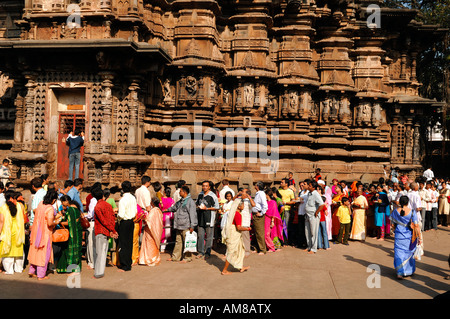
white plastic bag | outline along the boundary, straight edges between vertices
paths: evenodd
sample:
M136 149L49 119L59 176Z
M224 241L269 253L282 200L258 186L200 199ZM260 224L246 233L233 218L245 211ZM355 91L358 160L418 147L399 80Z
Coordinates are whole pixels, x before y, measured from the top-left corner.
M226 214L225 212L222 216L220 228L221 227L222 230L225 227L227 219L228 213L227 211Z
M197 252L197 248L196 250L197 244L197 234L194 230L191 234L191 232L186 232L184 250L184 252Z
M420 261L422 256L424 255L423 246L424 245L418 245L417 244L416 249L414 253L414 258L415 260L419 260Z

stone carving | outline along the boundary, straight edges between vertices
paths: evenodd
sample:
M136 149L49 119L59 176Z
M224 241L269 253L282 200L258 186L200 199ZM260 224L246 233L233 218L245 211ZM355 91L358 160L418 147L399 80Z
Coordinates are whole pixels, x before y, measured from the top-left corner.
M413 161L419 161L421 160L420 155L420 135L419 128L417 127L414 128L413 139Z
M252 108L254 104L255 95L254 94L254 85L251 83L246 83L244 86L244 107L247 108Z
M381 124L382 118L382 111L380 103L375 103L373 104L372 115L372 122L373 126L377 127Z
M339 105L339 103L336 97L334 95L329 101L330 114L329 117L331 121L336 121L338 117Z
M172 102L173 98L172 97L172 91L170 83L170 79L167 79L163 82L160 80L161 85L163 94L163 103L167 105Z
M322 103L322 118L324 122L328 122L330 115L330 101L329 99L325 99Z
M278 113L278 100L277 96L273 95L269 95L269 102L267 111L268 115L272 117L276 117Z
M193 97L197 94L198 86L196 78L192 76L188 76L187 78L186 76L186 82L185 86L186 92L187 92L189 97Z
M361 126L362 125L368 125L371 123L371 119L372 111L370 102L361 102L357 108L357 116L356 121L357 125Z
M291 90L289 93L289 114L292 118L292 116L296 116L298 112L298 108L299 102L298 92L294 90Z

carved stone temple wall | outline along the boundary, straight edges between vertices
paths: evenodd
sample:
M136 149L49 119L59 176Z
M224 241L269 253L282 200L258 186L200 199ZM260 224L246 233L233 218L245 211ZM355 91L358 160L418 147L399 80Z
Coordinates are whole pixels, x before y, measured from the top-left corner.
M292 170L297 180L311 176L318 167L329 182L334 177L346 180L361 179L366 182L377 181L386 165L408 171L413 176L421 172L424 119L439 103L418 96L416 60L423 44L442 36L442 30L435 26L426 26L416 21L416 11L381 8L381 28L368 28L366 6L375 3L382 6L383 1L247 0L174 0L28 0L24 1L5 1L0 8L0 146L3 153L12 160L13 177L17 183L26 183L35 176L48 172L52 180L67 179L68 157L63 151L68 132L79 127L85 132L82 173L87 186L99 181L108 186L119 185L125 178L137 186L143 173L155 180L172 184L182 178L198 192L201 180L228 178L234 186L250 185L256 180L277 181ZM204 154L211 140L192 140L191 163L173 161L172 150L180 141L173 138L174 129L194 134L193 124L201 122L201 133L241 129L245 131L267 132L269 138L267 152L276 162L277 171L261 172L260 166L273 165L275 161L264 164L251 160L249 155L232 162L214 154L213 161L195 161L194 154ZM249 143L231 145L232 150L251 154ZM222 141L216 150L225 150L229 145ZM279 133L276 140L269 135L275 128Z

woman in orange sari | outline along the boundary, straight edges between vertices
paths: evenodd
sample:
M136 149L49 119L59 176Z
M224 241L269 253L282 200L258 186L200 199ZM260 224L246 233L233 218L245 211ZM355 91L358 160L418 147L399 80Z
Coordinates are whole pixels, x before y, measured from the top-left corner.
M30 264L29 271L29 277L38 277L38 280L49 279L46 275L48 263L53 262L52 239L52 234L54 227L60 223L62 219L62 214L60 213L55 214L55 210L52 205L56 202L58 195L55 191L48 191L42 202L41 201L34 212L35 214L30 236L30 243L28 255L28 259Z
M332 215L332 236L337 236L339 233L340 227L340 223L338 218L336 214L340 205L341 205L341 201L342 199L345 195L342 191L342 187L339 185L335 185L335 190L336 194L333 196L332 201L331 207Z
M155 197L156 198L152 198L152 208L145 218L145 226L143 231L143 235L140 253L139 256L139 264L143 265L154 266L159 265L160 261L160 250L161 238L163 230L163 214L160 209L159 206L160 203L159 198Z

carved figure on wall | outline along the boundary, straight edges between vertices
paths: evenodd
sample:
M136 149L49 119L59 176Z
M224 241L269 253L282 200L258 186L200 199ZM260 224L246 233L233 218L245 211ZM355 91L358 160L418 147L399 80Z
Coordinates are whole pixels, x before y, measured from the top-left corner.
M289 92L289 113L291 116L295 116L297 114L298 110L298 104L299 99L297 91L292 90L292 91Z
M278 100L276 96L274 95L269 95L269 101L268 114L271 116L276 116L278 112Z
M322 113L323 119L326 123L329 119L330 113L330 103L329 99L325 99L322 103L323 104Z
M188 76L186 79L186 85L185 87L186 91L190 97L192 97L196 95L198 87L197 86L197 82L196 78L192 76Z
M254 103L254 85L251 83L246 83L244 86L244 107L252 107Z
M348 124L351 120L351 113L349 103L350 105L349 100L347 97L343 97L339 102L339 119L340 119L342 123Z
M223 105L228 106L230 105L231 100L231 96L230 92L226 89L224 89L223 92Z
M377 127L378 126L381 124L382 116L381 111L381 107L380 103L374 103L372 113L372 124Z
M330 116L330 120L334 121L336 120L338 115L339 103L335 96L334 96L329 100Z
M161 84L162 88L163 96L163 102L166 103L171 102L172 100L172 96L170 84L170 80L168 79L167 78L164 82L164 83L160 80L159 80Z
M371 114L372 114L370 102L364 102L360 104L357 109L357 120L356 118L357 125L363 125L361 124L368 125L369 125L371 120Z

